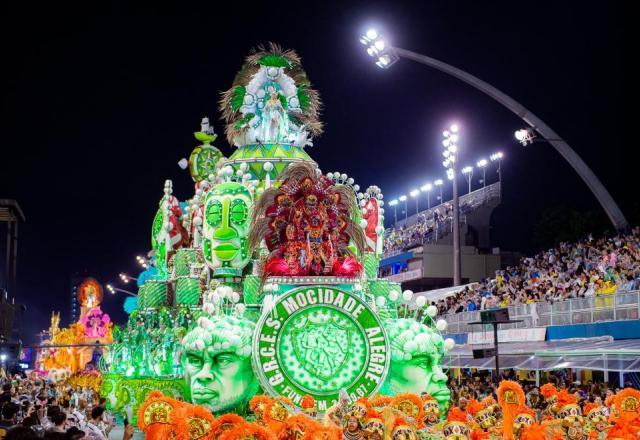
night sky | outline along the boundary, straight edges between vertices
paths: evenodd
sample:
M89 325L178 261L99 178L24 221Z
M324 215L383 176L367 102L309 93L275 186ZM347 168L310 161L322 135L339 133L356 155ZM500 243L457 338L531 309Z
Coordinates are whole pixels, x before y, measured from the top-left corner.
M488 97L452 77L404 59L388 70L377 69L357 39L369 25L378 25L395 45L432 56L477 75L521 102L567 140L596 173L629 217L637 199L637 184L633 183L638 154L633 126L627 126L630 67L638 50L629 51L631 36L622 19L627 13L618 2L414 2L301 2L261 2L261 8L246 2L209 2L207 7L173 3L171 7L123 8L104 2L99 10L64 6L59 2L3 6L0 18L2 53L2 115L0 121L0 198L18 199L28 221L20 227L17 301L28 306L22 339L31 341L35 333L48 326L51 310L62 310L64 325L68 324L71 274L83 270L105 283L118 281L118 272L136 273L135 256L150 249L150 226L167 178L173 180L176 195L182 200L193 195L191 178L175 164L198 144L192 136L204 114L211 117L219 134L224 131L216 103L252 47L271 40L299 52L310 79L324 101L325 132L308 151L324 171L345 171L363 187L377 183L388 200L445 174L441 164L441 131L455 119L462 128L460 165L472 164L500 148L503 152L504 200L494 217L493 243L509 250L533 251L532 229L544 209L562 204L582 210L598 210L598 205L578 176L551 146L541 142L524 148L516 143L512 132L522 126L517 117ZM103 307L119 321L124 321L123 295L106 297ZM233 151L221 135L215 145L229 156ZM486 180L496 179L491 167Z

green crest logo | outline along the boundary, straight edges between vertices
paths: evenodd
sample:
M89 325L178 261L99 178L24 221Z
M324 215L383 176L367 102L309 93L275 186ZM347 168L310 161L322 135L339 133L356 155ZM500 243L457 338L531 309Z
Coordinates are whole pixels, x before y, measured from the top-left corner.
M338 401L339 391L344 388L352 401L375 393L386 377L389 363L389 350L387 337L379 317L358 295L329 286L310 286L295 289L279 297L270 313L262 316L256 328L254 339L254 368L263 387L268 393L286 396L298 405L305 394L310 394L315 398L319 411L324 411Z

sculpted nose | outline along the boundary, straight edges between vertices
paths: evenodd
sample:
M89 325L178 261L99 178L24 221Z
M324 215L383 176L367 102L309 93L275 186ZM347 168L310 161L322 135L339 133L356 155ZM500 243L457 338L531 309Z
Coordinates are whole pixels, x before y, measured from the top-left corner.
M434 373L432 377L432 381L439 382L446 382L447 380L447 375L442 371L441 367L437 366L436 365L433 369Z
M200 382L204 382L207 383L213 381L213 375L210 367L208 363L205 363L205 364L201 370L195 375L196 380Z
M219 228L216 229L213 235L214 238L218 240L229 240L237 238L238 234L235 229L229 227L230 209L230 201L228 198L224 198L222 206L222 223Z

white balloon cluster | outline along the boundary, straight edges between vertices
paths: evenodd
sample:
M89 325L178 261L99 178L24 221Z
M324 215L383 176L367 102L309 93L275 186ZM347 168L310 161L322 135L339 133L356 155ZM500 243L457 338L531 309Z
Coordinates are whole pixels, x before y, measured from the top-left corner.
M229 314L233 314L237 316L242 316L246 310L246 305L240 302L240 294L228 286L220 286L213 290L209 290L204 293L203 298L203 310L210 315Z

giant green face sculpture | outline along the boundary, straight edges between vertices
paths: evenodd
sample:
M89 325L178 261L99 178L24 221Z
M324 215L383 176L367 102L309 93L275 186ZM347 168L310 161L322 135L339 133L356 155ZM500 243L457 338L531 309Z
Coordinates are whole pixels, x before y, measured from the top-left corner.
M414 393L419 395L425 392L432 396L438 403L442 414L447 410L449 404L450 392L446 385L447 377L442 370L441 365L444 353L444 342L441 336L433 329L412 319L387 319L385 324L391 347L391 360L390 369L381 393L383 394Z
M190 391L192 403L204 406L214 413L236 411L248 401L258 390L258 384L251 367L251 340L255 324L249 321L238 319L232 316L215 316L211 318L200 318L197 326L187 334L183 340L183 362L186 384Z
M250 192L244 185L236 182L226 182L215 186L208 194L205 203L204 213L203 238L202 246L205 259L214 272L214 276L234 276L241 275L243 269L250 260L247 237L248 233L251 213L252 199Z

